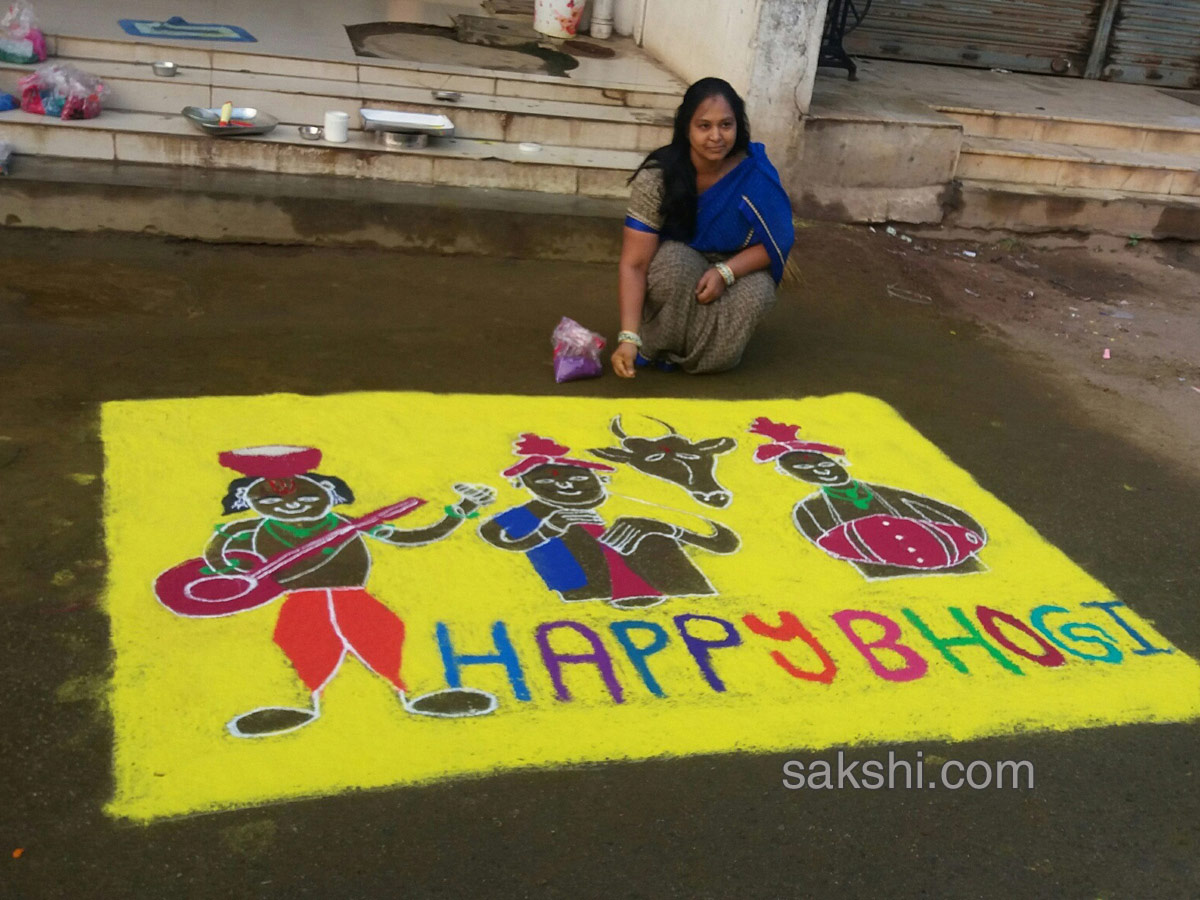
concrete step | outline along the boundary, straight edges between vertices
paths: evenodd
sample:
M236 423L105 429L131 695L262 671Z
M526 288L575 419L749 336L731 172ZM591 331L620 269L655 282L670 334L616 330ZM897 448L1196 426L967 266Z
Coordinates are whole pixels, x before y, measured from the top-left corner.
M1200 155L1200 108L1196 116L1189 119L1177 118L1178 126L1086 119L973 109L938 105L937 109L961 123L967 135L1000 139L1042 142L1136 152Z
M687 86L681 83L670 87L614 82L605 82L441 64L395 60L327 61L226 49L205 49L145 41L114 41L53 34L47 38L51 54L66 60L119 62L144 64L166 59L195 74L202 72L232 72L444 90L517 98L673 111Z
M983 230L1035 233L1044 232L1102 233L1116 236L1161 239L1200 240L1200 198L1166 194L1149 194L1071 187L1059 187L990 181L962 180L953 208L943 224Z
M535 192L373 182L333 177L316 177L40 157L18 157L10 177L0 178L0 204L4 227L143 233L214 242L372 246L442 253L610 263L619 258L624 201Z
M290 124L321 124L325 110L340 109L352 113L352 127L358 127L357 109L368 107L446 114L454 121L457 135L466 138L648 152L670 141L672 114L663 110L552 100L544 100L457 91L457 101L439 100L434 94L443 89L319 78L183 67L179 75L168 79L154 76L149 64L93 60L71 60L104 79L110 90L105 108L130 112L177 113L186 105L218 106L229 98L238 106L259 108ZM17 81L30 67L0 65L0 90L17 92Z
M1118 191L1128 193L1200 197L1200 156L1061 144L1049 142L968 136L964 138L956 175L963 179L1098 190Z
M12 111L0 114L0 138L11 142L17 155L244 170L282 174L360 178L422 184L506 189L607 198L625 198L628 194L627 179L643 159L643 153L547 145L532 153L517 144L466 139L438 140L419 150L385 148L364 132L352 132L348 144L315 143L301 139L294 125L282 124L270 135L216 139L200 132L181 116L107 110L97 119L67 122L55 118Z

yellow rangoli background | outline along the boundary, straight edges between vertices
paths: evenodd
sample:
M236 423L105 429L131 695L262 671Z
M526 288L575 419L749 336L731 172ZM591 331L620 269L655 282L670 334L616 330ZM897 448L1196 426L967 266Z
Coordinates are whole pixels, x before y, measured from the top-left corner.
M852 394L796 400L729 401L365 393L322 397L283 395L107 403L103 409L106 529L110 566L107 604L116 656L112 688L116 790L109 813L139 820L294 798L531 768L721 752L759 752L920 739L958 740L1030 729L1062 730L1107 724L1191 719L1200 713L1200 668L1180 652L1141 658L1107 615L1077 604L1114 598L878 399ZM338 510L356 516L413 494L431 502L398 525L412 528L439 519L456 482L486 483L499 490L495 513L530 499L498 474L514 461L510 443L525 430L552 437L587 459L586 448L615 445L608 422L621 413L628 434L661 433L645 416L662 418L693 439L731 435L740 447L719 459L718 478L735 496L728 510L704 508L676 487L619 466L603 516L648 515L703 530L697 516L719 519L742 535L742 551L725 557L694 551L691 556L720 592L716 598L676 600L640 613L620 612L600 603L564 604L544 586L522 554L497 550L478 538L473 521L439 544L402 550L371 542L374 567L367 589L402 615L408 629L402 673L414 694L446 686L433 629L443 620L459 653L490 653L492 624L506 622L534 699L518 703L500 666L467 667L463 683L498 694L500 710L482 719L435 720L405 714L386 684L349 657L325 694L322 719L292 734L252 740L231 737L223 725L237 714L264 705L304 705L307 693L271 637L280 602L232 617L204 620L179 618L157 602L151 588L158 573L201 551L220 515L220 499L234 474L216 463L221 450L265 444L310 444L325 453L320 472L344 478L358 494L356 504ZM967 510L989 530L985 573L866 582L849 564L826 557L794 529L790 509L813 489L751 459L762 439L745 432L758 415L803 426L803 437L846 447L853 477L931 496ZM1007 673L980 647L958 651L971 674L957 673L908 623L899 610L911 607L939 635L959 634L946 608L990 605L1028 621L1028 610L1046 602L1075 611L1051 621L1096 622L1120 641L1126 659L1118 666L1068 657L1068 665L1050 670L1010 655L1025 675ZM593 666L567 666L571 702L558 701L533 639L537 624L560 619L582 622L603 636L625 690L625 703L614 705ZM904 626L905 641L930 662L927 677L901 685L878 679L829 617L847 607L883 613ZM832 654L840 670L829 686L792 679L770 659L775 648L809 669L819 666L800 641L782 645L753 635L740 621L749 612L776 623L781 609L795 613ZM735 622L745 644L713 652L713 664L729 690L719 695L706 684L674 628L671 617L686 611ZM667 697L651 696L607 627L623 618L658 622L672 635L671 645L648 662ZM1170 645L1130 609L1121 613L1158 647ZM553 640L560 652L587 652L584 640L560 632Z

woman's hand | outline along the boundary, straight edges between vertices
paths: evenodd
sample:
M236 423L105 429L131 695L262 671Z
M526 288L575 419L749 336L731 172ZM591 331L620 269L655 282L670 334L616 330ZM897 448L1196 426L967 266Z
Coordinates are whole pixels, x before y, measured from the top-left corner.
M595 525L604 526L603 520L598 513L591 509L577 509L561 508L555 510L540 522L537 531L547 540L562 536L572 527L576 525Z
M633 343L623 342L618 344L611 358L612 366L615 374L624 378L632 378L636 376L635 360L637 353L637 348Z
M713 302L722 296L726 288L725 280L716 268L709 268L702 276L697 285L695 293L697 302L703 305Z

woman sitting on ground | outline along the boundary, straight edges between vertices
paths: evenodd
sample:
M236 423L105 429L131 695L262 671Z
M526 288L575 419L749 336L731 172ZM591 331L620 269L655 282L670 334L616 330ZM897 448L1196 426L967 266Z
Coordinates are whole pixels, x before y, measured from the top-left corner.
M650 153L632 179L632 198L625 224L619 286L620 332L611 365L618 376L634 377L636 365L654 364L663 370L680 366L689 373L717 372L736 367L755 328L772 306L794 238L791 205L762 145L751 143L744 102L726 81L708 77L690 86L676 114L672 143Z

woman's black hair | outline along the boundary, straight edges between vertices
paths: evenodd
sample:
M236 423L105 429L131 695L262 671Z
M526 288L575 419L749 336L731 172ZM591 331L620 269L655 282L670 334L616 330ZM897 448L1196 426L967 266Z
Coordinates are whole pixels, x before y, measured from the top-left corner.
M719 78L709 77L697 81L689 87L675 115L672 143L651 152L635 172L634 177L644 168L658 168L662 170L665 190L660 210L664 218L662 232L665 237L689 241L695 236L698 199L696 186L697 172L691 158L691 146L689 136L690 124L700 104L713 97L721 96L729 103L734 115L737 133L731 155L749 151L750 131L743 100L729 83Z
M250 508L246 493L249 487L262 479L258 477L243 477L232 480L222 501L223 515L230 515ZM338 477L309 472L303 476L316 482L329 492L333 505L340 505L354 502L355 498L352 490L346 482Z

